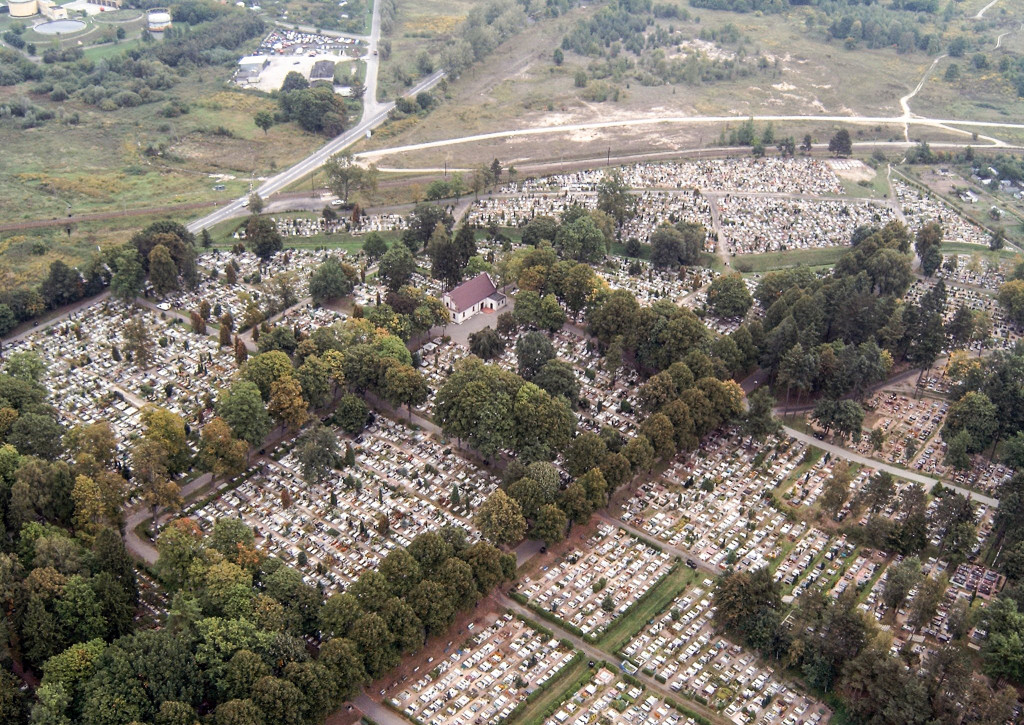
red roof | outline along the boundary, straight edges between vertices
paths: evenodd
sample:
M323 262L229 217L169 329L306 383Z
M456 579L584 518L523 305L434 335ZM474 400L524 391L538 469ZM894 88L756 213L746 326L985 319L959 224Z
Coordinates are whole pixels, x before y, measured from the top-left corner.
M470 308L495 293L497 289L487 273L483 273L465 282L452 290L446 295L456 312L461 312Z

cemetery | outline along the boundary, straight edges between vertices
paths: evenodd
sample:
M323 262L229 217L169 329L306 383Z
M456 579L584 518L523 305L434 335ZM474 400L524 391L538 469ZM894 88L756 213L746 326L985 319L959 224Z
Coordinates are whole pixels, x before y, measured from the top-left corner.
M671 571L673 564L668 553L653 548L641 540L610 524L601 524L583 547L568 552L556 563L532 575L523 576L517 586L518 591L532 607L551 613L577 631L597 636L615 619L621 616L641 597Z
M492 623L484 626L432 669L389 698L388 704L415 722L433 725L448 723L501 722L533 691L555 677L579 655L552 637L532 628L529 624L506 613Z

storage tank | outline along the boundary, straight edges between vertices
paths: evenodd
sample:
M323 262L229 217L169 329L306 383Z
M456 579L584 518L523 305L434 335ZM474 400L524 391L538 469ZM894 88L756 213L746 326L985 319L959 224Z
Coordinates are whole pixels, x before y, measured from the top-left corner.
M168 10L163 8L156 8L149 11L147 15L147 27L150 32L161 32L171 27L172 23L171 16Z
M29 17L38 14L38 9L36 0L7 0L10 16L17 18Z

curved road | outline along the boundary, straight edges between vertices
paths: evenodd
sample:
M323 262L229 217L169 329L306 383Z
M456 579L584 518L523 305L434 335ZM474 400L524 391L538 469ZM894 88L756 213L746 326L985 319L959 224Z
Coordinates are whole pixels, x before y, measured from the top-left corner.
M887 471L896 477L920 483L928 490L937 483L942 483L943 487L953 489L974 501L983 503L996 509L1000 503L997 499L922 474L875 460L844 448L815 438L787 426L783 426L783 430L790 436L800 441L829 452L834 456L849 460L874 469Z
M648 116L625 119L499 131L361 152L355 156L361 160L368 161L399 153L429 149L482 141L589 130L658 125L696 125L729 123L751 119L756 122L814 122L847 123L858 125L901 125L908 124L930 127L965 126L998 129L1024 130L1024 123L1017 123L954 119L941 119L922 117L884 116L790 115L755 115L751 116ZM1005 142L999 141L995 144L1001 147L1006 146Z

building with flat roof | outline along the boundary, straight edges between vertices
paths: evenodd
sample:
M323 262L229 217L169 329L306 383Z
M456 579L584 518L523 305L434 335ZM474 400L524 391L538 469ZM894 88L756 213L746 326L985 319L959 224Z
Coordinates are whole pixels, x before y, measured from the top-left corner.
M317 81L330 81L333 85L335 65L335 62L331 60L317 60L314 64L310 72L309 80L311 83Z

